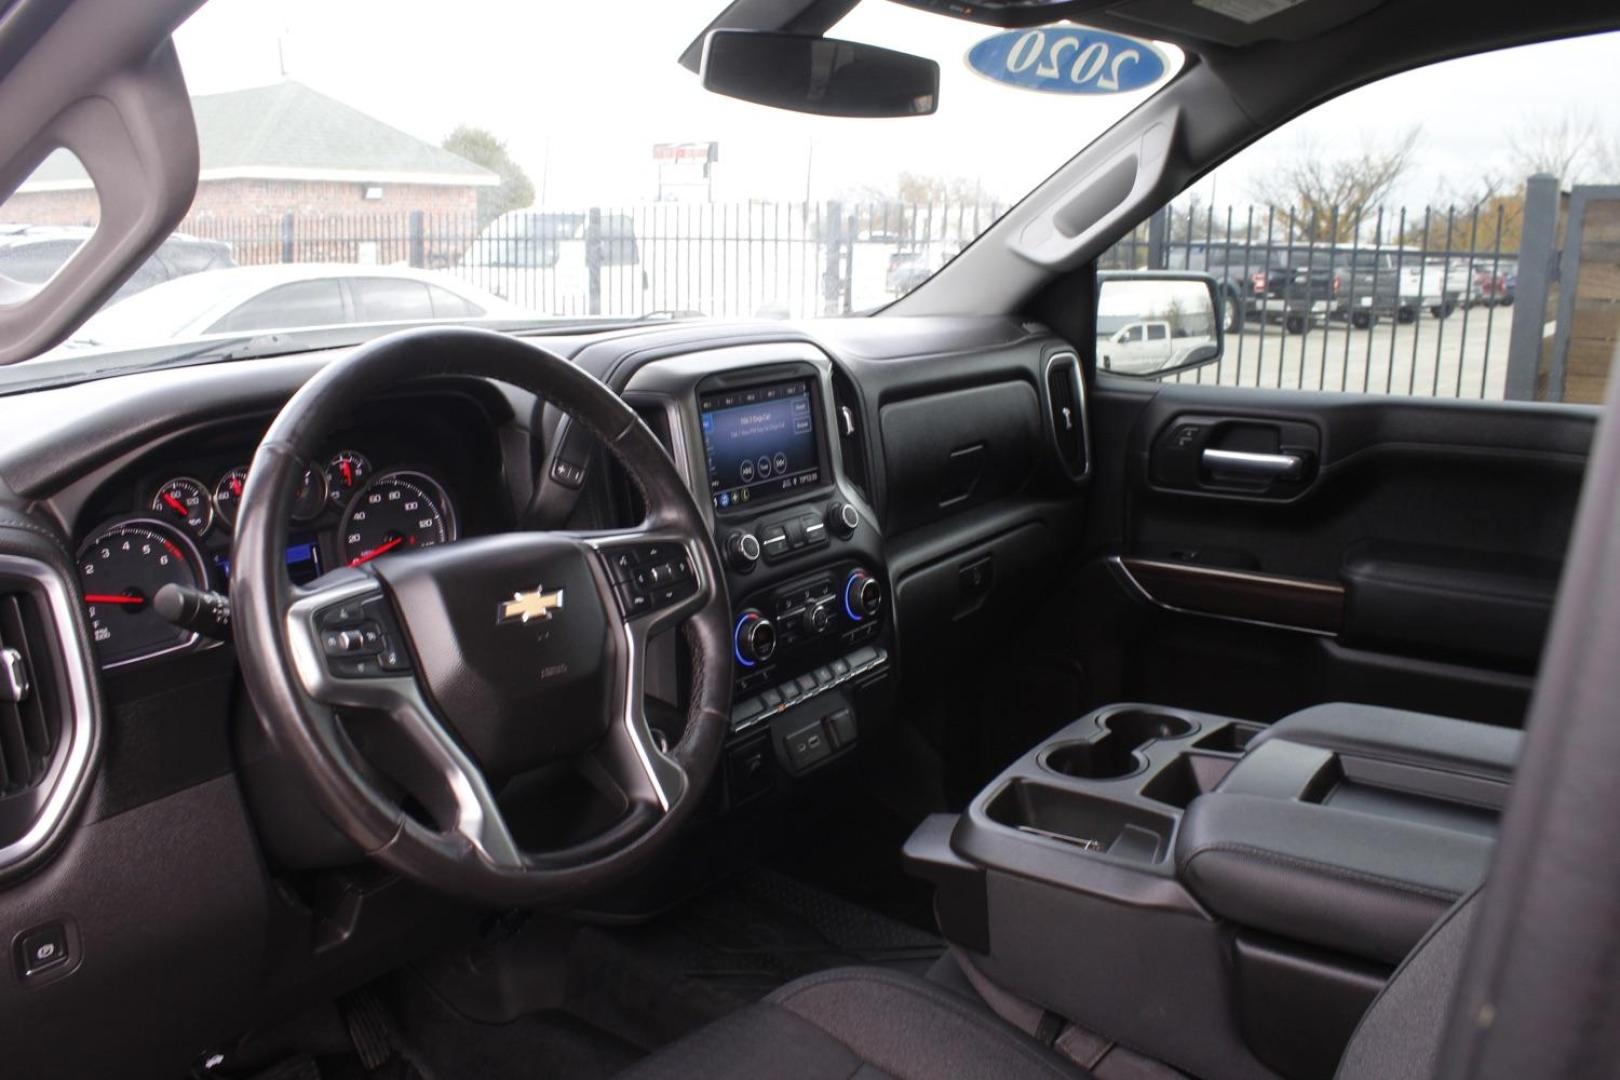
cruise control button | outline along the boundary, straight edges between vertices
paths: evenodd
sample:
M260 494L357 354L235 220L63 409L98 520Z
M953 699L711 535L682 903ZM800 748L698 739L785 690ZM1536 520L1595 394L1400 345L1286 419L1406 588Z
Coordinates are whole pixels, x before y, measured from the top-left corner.
M646 593L639 591L629 584L622 584L615 589L622 610L628 616L639 614L651 609L652 601Z
M339 678L373 678L382 675L383 671L378 660L372 657L334 658L330 662L331 672Z

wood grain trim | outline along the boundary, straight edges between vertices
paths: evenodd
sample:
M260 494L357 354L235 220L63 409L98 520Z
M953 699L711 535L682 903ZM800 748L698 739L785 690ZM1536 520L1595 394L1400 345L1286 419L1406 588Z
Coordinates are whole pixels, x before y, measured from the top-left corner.
M1118 557L1113 560L1139 592L1149 601L1174 610L1328 635L1338 635L1344 624L1345 588L1334 582L1131 557Z

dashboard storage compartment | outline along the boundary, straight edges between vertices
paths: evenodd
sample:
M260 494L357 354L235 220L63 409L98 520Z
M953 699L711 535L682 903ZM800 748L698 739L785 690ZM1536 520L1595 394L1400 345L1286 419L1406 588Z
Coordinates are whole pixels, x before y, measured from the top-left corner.
M1149 863L1163 855L1174 827L1172 818L1070 789L1023 780L1013 780L987 804L986 810L993 821L1028 833L1073 844L1085 851L1097 851Z
M880 418L883 458L887 466L886 531L899 533L1013 492L1030 474L1042 445L1041 411L1035 389L1026 382L1009 381L911 399L884 406Z

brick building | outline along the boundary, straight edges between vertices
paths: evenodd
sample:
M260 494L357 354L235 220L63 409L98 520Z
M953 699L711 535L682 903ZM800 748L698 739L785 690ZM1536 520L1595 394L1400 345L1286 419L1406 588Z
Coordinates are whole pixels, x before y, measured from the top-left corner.
M398 214L411 211L472 216L476 211L478 188L499 184L496 174L292 80L278 84L192 98L201 156L198 189L184 230L208 233L210 220L282 217L290 212L304 221L364 213ZM0 210L5 221L50 225L85 225L95 221L97 203L87 175L75 157L61 151L47 159Z

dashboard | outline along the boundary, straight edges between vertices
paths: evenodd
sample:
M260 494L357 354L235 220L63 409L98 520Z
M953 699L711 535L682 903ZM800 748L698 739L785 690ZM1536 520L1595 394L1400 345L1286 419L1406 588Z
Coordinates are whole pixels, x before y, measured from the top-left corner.
M33 1033L19 1068L89 1075L114 1073L137 1054L181 1074L194 1051L243 1030L253 1017L296 1010L325 987L421 954L437 930L474 921L460 906L391 880L331 826L245 692L234 646L171 628L151 608L158 587L178 580L226 594L241 472L285 401L343 351L140 373L0 399L0 547L56 577L72 641L38 633L24 643L85 669L87 695L44 697L43 777L68 793L55 835L4 872L0 916L17 929L60 924L71 960L32 983L0 978L0 1011ZM688 854L606 900L611 918L659 911L687 885L711 880L719 856L776 840L784 810L854 774L905 713L926 716L937 673L1020 624L1020 608L1079 540L1086 423L1070 349L1039 326L1003 319L849 319L810 324L682 324L544 338L541 343L620 394L660 439L699 503L722 557L732 616L732 711L716 777L690 831ZM354 562L516 529L623 529L640 519L637 493L598 447L556 409L515 388L457 376L448 357L444 377L388 393L335 424L287 521L288 575L295 582ZM648 640L645 685L654 737L678 743L690 668L678 630ZM537 786L511 781L501 794L541 840L593 807L590 778L559 776L542 804ZM37 789L0 792L0 852L26 816ZM131 1033L117 1064L73 1032L122 1026ZM660 588L661 562L628 569L620 600ZM343 717L360 753L374 717ZM31 582L0 576L0 617L15 591ZM128 1030L130 992L144 994L140 1030ZM153 961L169 963L170 978L150 980ZM1073 411L1081 417L1077 441L1065 443Z

